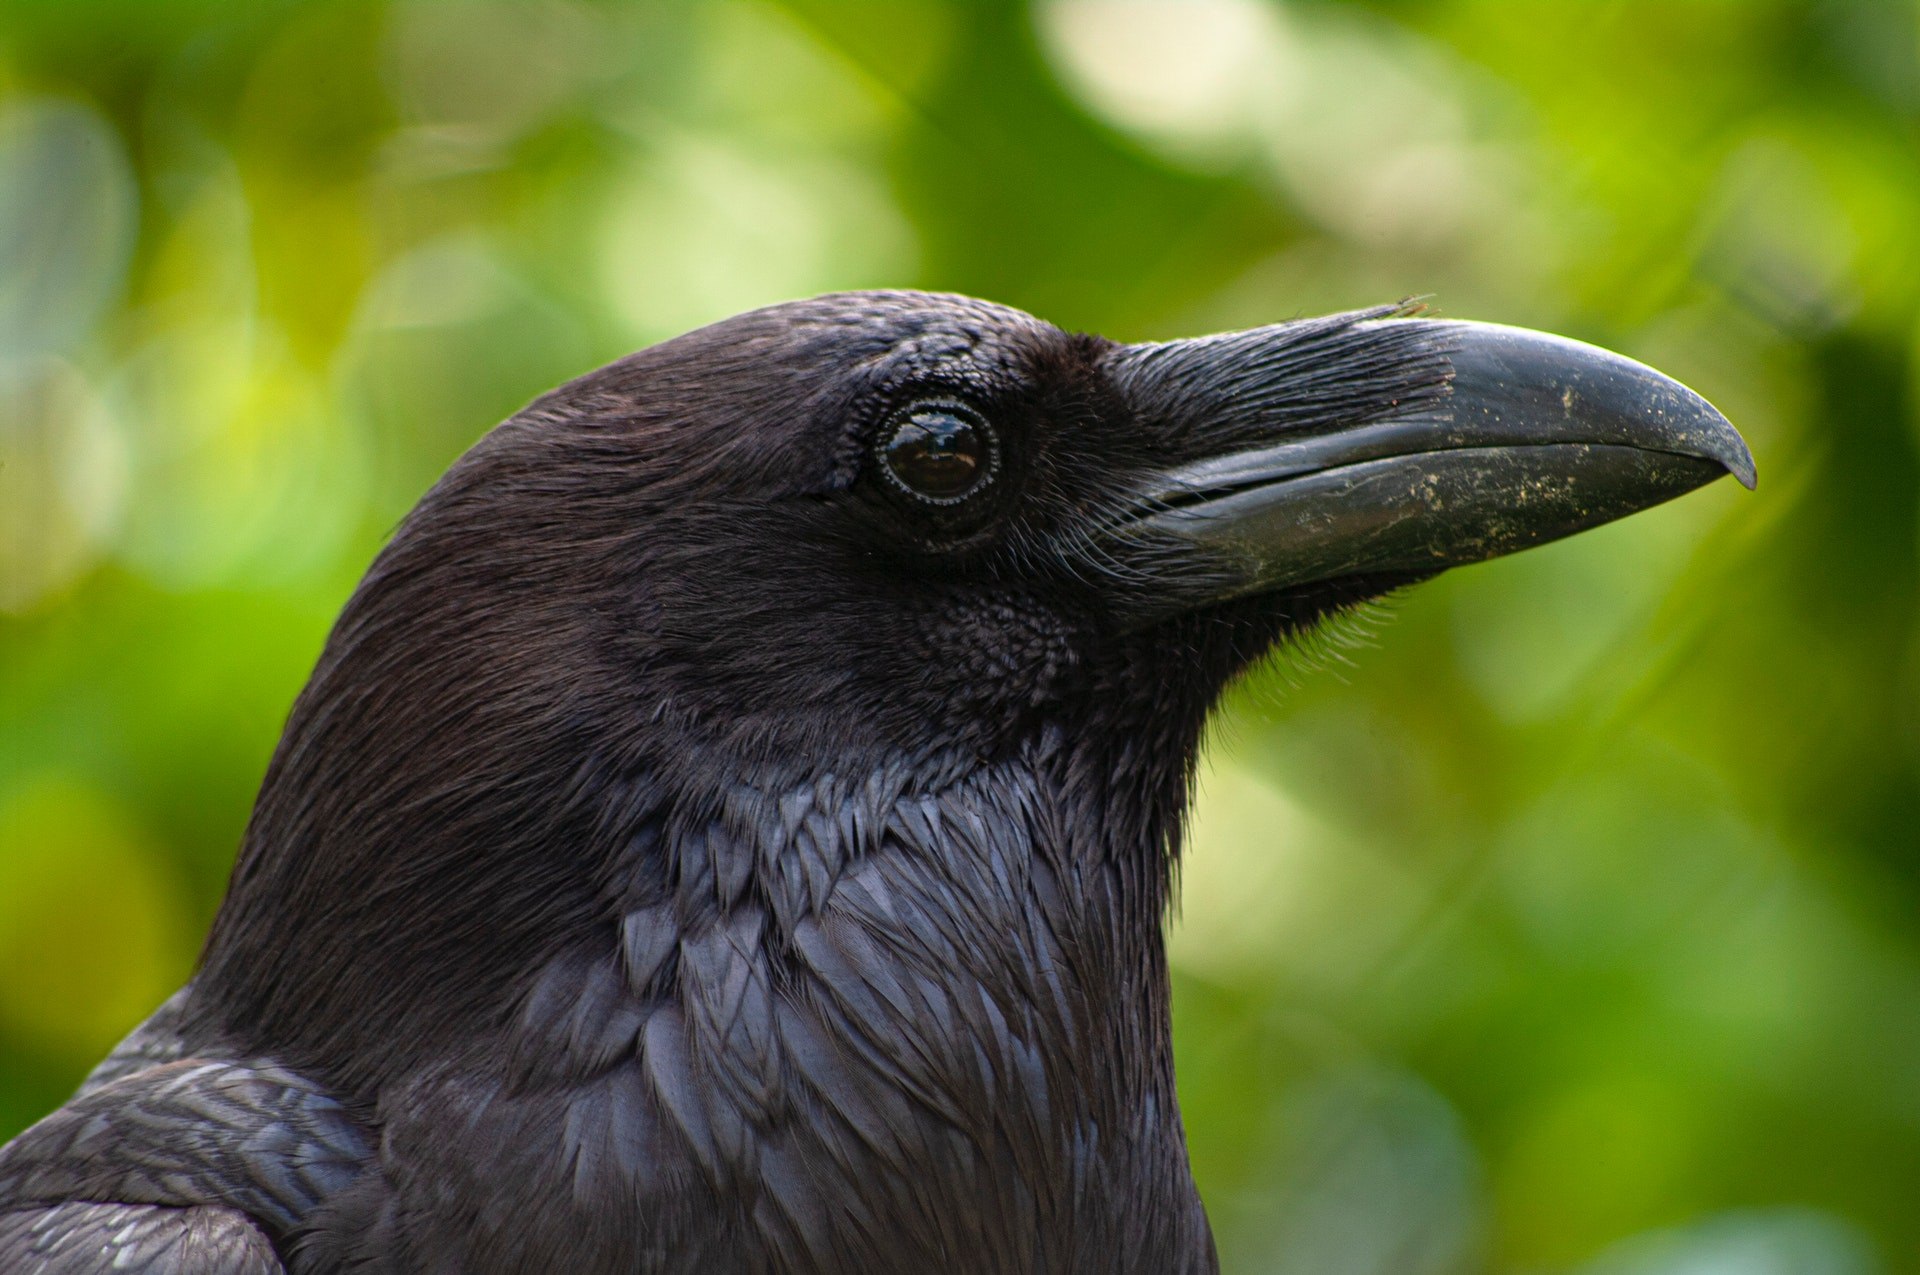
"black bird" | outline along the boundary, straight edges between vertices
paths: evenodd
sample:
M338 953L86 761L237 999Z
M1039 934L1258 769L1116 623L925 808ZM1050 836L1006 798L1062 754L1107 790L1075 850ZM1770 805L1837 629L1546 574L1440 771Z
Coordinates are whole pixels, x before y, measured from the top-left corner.
M0 1269L47 1272L1206 1272L1217 1266L1175 1103L1162 927L1203 718L1233 676L1324 616L1445 569L1565 536L1753 467L1738 434L1707 402L1645 366L1559 337L1384 308L1164 344L1120 345L961 296L893 292L834 295L745 314L630 356L542 397L469 450L412 511L347 605L285 727L195 978L97 1068L73 1099L0 1151Z

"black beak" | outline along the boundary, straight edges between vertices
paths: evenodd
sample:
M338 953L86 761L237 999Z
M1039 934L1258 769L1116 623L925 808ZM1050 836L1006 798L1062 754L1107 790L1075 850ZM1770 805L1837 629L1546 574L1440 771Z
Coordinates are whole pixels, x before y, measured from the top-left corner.
M1202 563L1206 601L1354 577L1414 578L1546 543L1664 502L1729 473L1752 489L1755 463L1740 435L1714 407L1685 386L1633 360L1573 340L1528 330L1470 322L1387 317L1312 332L1325 357L1346 359L1316 385L1288 392L1281 380L1312 374L1294 325L1123 350L1118 363L1122 383L1149 403L1211 385L1186 432L1211 453L1150 476L1138 489L1118 532L1159 562L1173 555ZM1311 408L1330 399L1346 401L1347 420ZM1398 369L1390 374L1368 372L1369 357Z

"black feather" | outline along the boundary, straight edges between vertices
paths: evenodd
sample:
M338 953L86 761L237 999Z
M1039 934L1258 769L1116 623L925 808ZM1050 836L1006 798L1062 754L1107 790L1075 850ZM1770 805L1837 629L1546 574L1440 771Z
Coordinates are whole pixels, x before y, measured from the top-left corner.
M1217 606L1144 630L1123 621L1128 592L1177 587L1170 559L1119 561L1101 536L1139 474L1201 448L1210 403L1253 402L1260 429L1324 429L1435 391L1432 351L1344 316L1303 325L1224 385L1162 353L1066 334L1018 312L959 297L885 292L829 297L748 314L632 356L546 395L474 447L416 507L350 600L286 725L195 983L102 1068L91 1089L0 1153L0 1255L66 1253L113 1230L134 1269L326 1272L1199 1272L1214 1269L1212 1243L1189 1173L1173 1082L1162 927L1201 725L1224 684L1285 634L1380 588L1367 580ZM999 432L996 485L963 507L916 507L870 472L891 414L927 396L965 399ZM219 1251L200 1267L152 1254Z

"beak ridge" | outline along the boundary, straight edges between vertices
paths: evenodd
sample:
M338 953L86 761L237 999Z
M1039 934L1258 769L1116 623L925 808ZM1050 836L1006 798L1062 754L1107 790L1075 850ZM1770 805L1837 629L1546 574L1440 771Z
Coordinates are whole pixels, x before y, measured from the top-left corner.
M1758 484L1754 460L1742 437L1719 411L1690 388L1634 360L1569 338L1505 325L1461 321L1401 319L1380 322L1423 322L1450 330L1451 393L1449 398L1454 424L1463 435L1490 441L1536 439L1623 445L1716 461L1750 491Z
M1355 341L1436 351L1445 363L1440 392L1416 392L1359 422L1295 428L1263 411L1235 419L1235 397L1271 403L1273 396L1246 368L1260 359L1261 332L1284 341L1285 326L1224 338L1204 338L1182 353L1183 382L1194 383L1196 360L1221 360L1217 384L1248 388L1211 399L1208 411L1226 417L1218 429L1222 450L1153 475L1139 491L1129 528L1160 553L1197 554L1210 600L1365 576L1414 578L1556 540L1663 502L1728 474L1752 489L1756 475L1752 455L1734 427L1702 397L1667 376L1623 356L1559 336L1489 323L1368 316L1351 325Z

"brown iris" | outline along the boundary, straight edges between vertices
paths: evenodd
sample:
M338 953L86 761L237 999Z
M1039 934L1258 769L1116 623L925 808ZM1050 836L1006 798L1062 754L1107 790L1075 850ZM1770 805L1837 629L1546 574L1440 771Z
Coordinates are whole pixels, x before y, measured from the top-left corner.
M993 445L985 422L968 409L953 404L919 406L901 418L882 450L882 460L893 479L911 494L938 503L951 503L962 499L981 486L991 474L994 456Z

